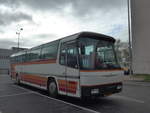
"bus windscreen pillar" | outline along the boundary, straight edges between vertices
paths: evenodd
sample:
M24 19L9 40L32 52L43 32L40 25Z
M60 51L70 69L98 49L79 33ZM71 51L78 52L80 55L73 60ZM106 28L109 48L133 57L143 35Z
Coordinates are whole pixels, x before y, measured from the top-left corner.
M131 12L131 17L132 35L132 63L133 73L136 74L150 74L150 12L149 14L150 8L150 0L130 0Z

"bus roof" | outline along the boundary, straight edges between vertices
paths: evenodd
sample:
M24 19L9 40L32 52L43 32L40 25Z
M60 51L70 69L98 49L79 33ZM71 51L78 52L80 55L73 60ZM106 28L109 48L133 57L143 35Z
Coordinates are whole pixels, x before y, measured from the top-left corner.
M80 37L84 37L82 38L87 37L91 37L98 38L109 41L114 42L115 42L115 39L113 37L98 33L86 31L81 32L77 33L67 36L66 36L62 38L58 39L59 40L62 40L62 42L71 40L79 38ZM52 42L57 41L57 40L52 41L47 43L42 44L38 46L33 47L27 50L20 51L11 55L11 57L12 57L24 54L26 51L29 51L35 48L37 48L45 45Z
M82 38L87 37L94 37L98 39L99 37L99 39L103 39L108 41L115 42L115 39L113 37L102 34L93 32L83 31L85 32L74 33L76 34L71 35L61 38L62 43L63 42L71 40L76 39L80 37L84 37Z
M115 39L113 37L106 35L98 33L90 32L80 32L79 37L87 37L85 36L89 37L93 37L93 36L97 38L99 38L113 42L115 42Z
M10 57L18 56L26 53L27 50L22 50L24 51L20 51L11 55Z

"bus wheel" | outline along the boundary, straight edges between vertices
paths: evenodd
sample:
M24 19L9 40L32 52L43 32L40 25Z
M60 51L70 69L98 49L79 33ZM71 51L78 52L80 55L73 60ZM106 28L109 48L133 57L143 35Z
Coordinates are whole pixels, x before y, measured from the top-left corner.
M19 85L20 84L20 80L18 75L16 75L16 83Z
M49 83L48 88L48 92L50 96L56 98L58 95L57 86L55 81L54 80L50 80Z

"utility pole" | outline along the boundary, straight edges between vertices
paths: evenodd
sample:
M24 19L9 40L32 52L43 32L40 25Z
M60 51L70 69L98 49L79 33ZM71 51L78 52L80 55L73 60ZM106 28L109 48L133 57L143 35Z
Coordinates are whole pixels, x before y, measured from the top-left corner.
M132 17L131 12L131 0L127 0L128 8L128 25L129 39L129 50L130 64L129 62L130 70L130 74L133 74L132 61L132 28L131 15Z

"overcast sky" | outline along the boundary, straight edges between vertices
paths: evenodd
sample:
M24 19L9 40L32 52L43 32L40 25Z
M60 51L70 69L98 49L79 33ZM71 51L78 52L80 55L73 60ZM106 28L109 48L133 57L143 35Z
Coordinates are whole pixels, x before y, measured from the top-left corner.
M124 41L128 41L128 27L127 0L0 0L0 48L10 48L13 46L17 46L17 37L16 32L21 28L23 28L23 31L21 31L20 42L20 47L31 47L63 37L69 35L82 31L91 31L100 33L112 36L116 38Z

